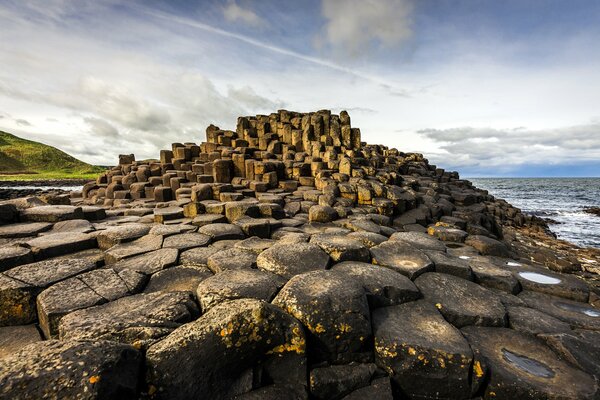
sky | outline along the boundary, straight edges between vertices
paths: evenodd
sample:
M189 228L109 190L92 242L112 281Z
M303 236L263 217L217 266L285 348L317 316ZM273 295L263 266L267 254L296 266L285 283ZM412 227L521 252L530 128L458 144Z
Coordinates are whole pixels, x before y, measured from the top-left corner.
M157 158L160 149L169 148L171 142L204 142L206 126L212 123L224 129L234 129L238 115L268 114L280 109L308 112L322 109L349 110L353 125L361 128L363 141L423 153L432 163L467 177L498 176L600 176L600 2L595 0L254 0L193 1L173 0L0 0L0 130L52 145L87 162L99 165L115 165L119 154L134 153L138 159Z

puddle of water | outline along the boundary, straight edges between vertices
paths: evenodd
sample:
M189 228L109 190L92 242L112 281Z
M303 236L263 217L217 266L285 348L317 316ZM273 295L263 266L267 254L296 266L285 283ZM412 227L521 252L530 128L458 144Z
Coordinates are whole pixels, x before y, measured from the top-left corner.
M542 274L533 272L519 272L519 275L523 278L530 281L542 284L551 284L553 285L558 284L562 281L560 279Z
M600 311L594 309L589 307L584 306L580 306L568 303L560 302L556 302L556 306L564 310L574 312L580 313L591 317L596 318L600 317Z
M472 258L468 256L466 256L462 255L464 256L459 256L460 259L466 260Z
M510 266L521 266L522 264L514 262L509 261L508 263L507 261L507 265Z
M504 359L511 364L524 371L528 373L539 377L546 378L551 378L555 375L553 371L548 367L544 364L538 361L525 356L514 353L504 348L503 347L502 351Z

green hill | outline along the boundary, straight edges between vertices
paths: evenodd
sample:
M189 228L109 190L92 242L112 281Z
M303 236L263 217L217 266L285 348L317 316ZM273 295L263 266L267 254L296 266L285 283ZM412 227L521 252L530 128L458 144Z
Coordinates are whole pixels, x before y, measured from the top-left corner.
M41 143L20 138L12 134L0 131L0 180L23 180L46 179L83 179L94 178L98 173L104 171L102 167L93 166L79 160L56 148Z

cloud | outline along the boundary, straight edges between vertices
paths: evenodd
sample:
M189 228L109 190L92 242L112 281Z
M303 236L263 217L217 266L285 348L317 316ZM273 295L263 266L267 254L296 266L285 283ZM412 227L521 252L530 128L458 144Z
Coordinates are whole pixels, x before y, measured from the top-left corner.
M253 109L261 109L276 110L285 106L281 100L272 100L264 97L257 94L251 86L245 86L237 88L230 85L228 88L228 97L234 101L238 102L246 108Z
M260 27L266 22L261 18L252 10L240 7L235 0L230 0L227 5L223 8L223 12L225 19L229 22L241 22L247 25L254 27Z
M113 125L106 121L102 119L93 117L84 117L84 121L90 126L91 132L94 135L98 137L109 138L115 138L119 137L119 133L117 129Z
M590 123L590 124L565 127L556 129L532 130L521 127L508 129L466 127L446 129L426 129L418 131L419 134L437 143L442 152L430 154L430 159L444 167L461 170L467 168L472 171L498 173L514 171L520 166L533 165L571 165L597 162L600 157L600 123Z
M15 123L18 125L23 126L31 126L32 124L28 121L24 119L15 119Z
M373 47L390 48L401 44L408 40L413 34L412 25L412 17L413 5L412 0L322 0L322 16L327 20L324 29L324 38L318 38L316 43L320 46L330 46L337 53L343 56L357 57L367 55Z

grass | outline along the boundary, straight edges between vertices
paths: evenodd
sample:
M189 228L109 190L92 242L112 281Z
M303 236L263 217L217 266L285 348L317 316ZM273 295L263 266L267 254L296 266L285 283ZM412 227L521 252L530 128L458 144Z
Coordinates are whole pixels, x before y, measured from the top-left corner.
M91 165L79 160L56 148L37 142L24 139L0 130L0 181L15 180L93 179L106 169Z

